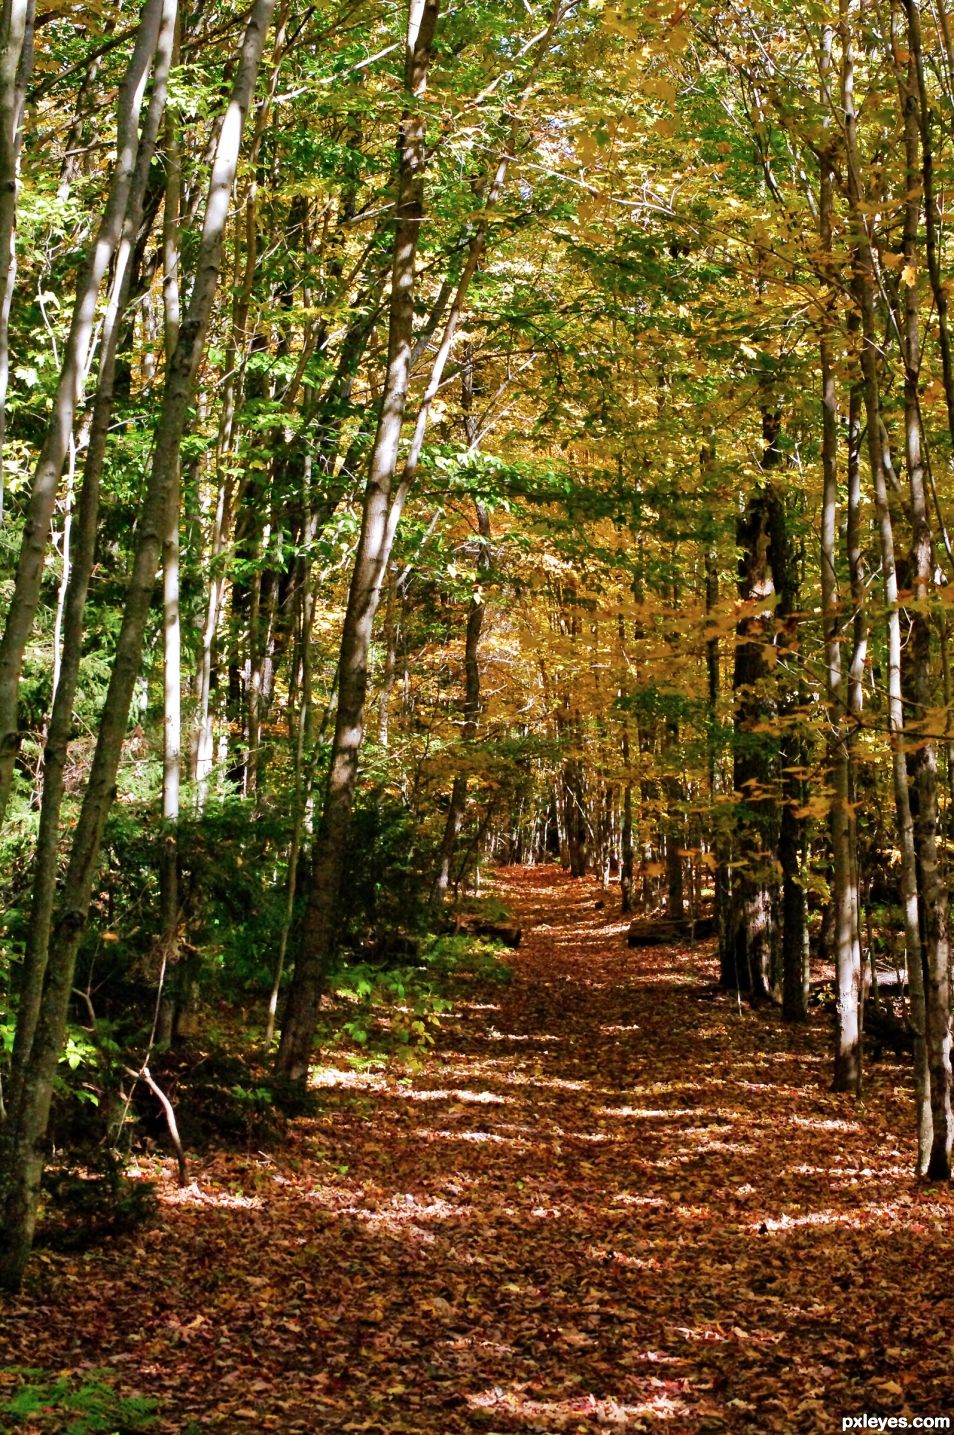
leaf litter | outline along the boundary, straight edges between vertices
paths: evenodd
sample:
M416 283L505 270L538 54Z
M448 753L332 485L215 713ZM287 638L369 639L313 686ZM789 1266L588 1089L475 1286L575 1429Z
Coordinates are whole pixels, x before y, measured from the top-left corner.
M0 1310L1 1397L13 1391L25 1367L76 1377L106 1370L118 1396L156 1400L155 1431L223 1430L430 1435L588 1432L611 1427L673 1435L836 1431L847 1416L954 1415L953 1192L913 1181L912 1098L907 1070L893 1062L872 1068L864 1102L829 1092L829 1030L823 1012L801 1030L716 993L712 945L629 951L623 923L596 909L597 886L547 867L504 870L498 889L527 933L509 986L476 996L443 1019L436 1044L411 1071L359 1072L318 1063L319 1114L293 1121L286 1141L268 1152L223 1153L195 1162L193 1186L178 1192L172 1162L142 1163L142 1176L160 1180L160 1218L150 1226L77 1256L38 1251L24 1292ZM56 1429L39 1416L12 1428Z

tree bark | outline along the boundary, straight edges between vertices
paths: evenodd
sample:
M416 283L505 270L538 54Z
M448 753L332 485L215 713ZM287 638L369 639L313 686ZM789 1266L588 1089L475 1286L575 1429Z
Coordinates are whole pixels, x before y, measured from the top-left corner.
M83 641L85 603L94 560L98 522L100 485L113 412L117 357L121 327L134 277L134 249L142 218L149 173L164 108L176 12L176 0L165 0L157 47L153 87L141 139L122 238L119 245L103 326L101 356L80 494L77 505L75 546L64 606L63 658L53 699L44 752L43 787L25 957L20 980L10 1094L11 1109L16 1106L20 1080L27 1064L37 1023L48 958L55 889L64 780Z
M886 470L886 438L882 424L878 359L880 340L876 325L874 261L865 212L854 103L854 71L848 0L841 0L839 25L842 45L841 108L844 113L849 205L856 264L855 289L861 324L861 362L869 460L881 548L881 567L887 624L887 663L888 717L892 756L892 770L901 863L901 880L908 979L911 992L912 1021L916 1028L923 1011L923 974L915 845L907 771L901 665L902 643L893 521L889 503ZM925 1166L932 1148L929 1101L923 1087L923 1063L916 1060L919 1171Z
M838 423L837 385L832 350L832 318L827 311L821 314L819 344L821 383L823 485L820 562L823 624L826 649L826 678L829 709L828 758L832 793L829 826L832 857L831 899L834 925L833 935L837 993L833 1088L860 1095L862 1082L861 1018L863 989L860 946L848 736L849 717L842 658L842 634L844 626L839 605L837 554ZM830 154L822 155L819 197L820 233L823 263L831 261L834 199L834 170ZM833 32L826 26L822 36L822 98L830 104Z
M0 522L3 522L5 489L3 461L6 425L6 401L9 378L9 323L16 272L16 225L19 160L22 137L22 120L26 90L32 69L35 0L4 0L0 14Z
M274 0L256 0L245 30L229 103L217 139L191 299L167 370L152 463L141 510L133 567L127 587L125 608L88 783L74 835L56 923L50 942L50 956L35 1034L21 1078L18 1101L6 1120L2 1223L0 1230L0 1287L13 1290L20 1286L32 1243L43 1163L43 1147L57 1063L61 1054L78 947L88 914L105 823L115 794L115 781L163 542L168 529L175 473L220 270L224 230L246 114L250 104Z
M934 561L922 435L919 389L921 359L916 278L920 216L919 182L922 174L920 156L919 86L914 53L909 49L906 76L903 81L906 169L903 252L912 282L902 282L903 307L901 329L904 376L905 458L910 498L912 530L911 574L914 602L909 613L909 634L905 648L914 729L929 718L932 705L931 638L928 607L934 588ZM951 1179L952 1116L951 1103L951 997L947 881L941 870L938 839L937 744L933 733L922 730L908 754L908 770L913 779L916 812L914 830L920 893L920 923L924 969L923 990L924 1026L914 1014L918 1064L926 1060L932 1124L932 1142L926 1173L929 1179ZM908 978L914 1008L916 984ZM924 1032L925 1053L921 1051L920 1030Z
M139 148L139 123L145 89L155 52L163 0L146 0L129 64L120 87L117 120L117 155L103 217L77 293L50 422L35 470L20 549L14 589L0 646L0 824L4 818L10 793L18 743L17 707L23 657L38 605L56 495L73 432L76 411L82 397L83 376L91 344L99 291L121 237Z
M465 689L462 717L461 739L466 748L476 740L481 705L480 686L479 648L485 612L486 596L482 588L481 577L487 573L490 565L490 522L486 506L479 500L475 500L478 530L478 547L476 565L476 589L469 603L465 637L464 666ZM433 890L433 899L438 902L443 901L449 884L452 862L467 802L467 775L465 771L457 774L453 780Z
M762 413L764 482L749 501L737 524L737 540L740 553L738 592L748 611L738 625L733 681L735 704L736 742L733 763L733 784L741 810L738 832L738 873L733 904L729 950L721 965L724 980L758 1000L776 996L779 974L778 885L772 874L776 851L778 818L774 787L777 777L777 739L758 730L776 707L766 688L770 672L768 652L772 645L776 591L773 573L772 535L778 523L779 496L769 474L782 462L778 442L780 420L773 408L765 406Z
M409 385L413 337L416 253L423 214L423 174L426 161L425 122L418 103L425 90L440 0L410 0L405 65L405 107L398 144L398 175L389 318L388 362L363 507L362 526L353 568L339 654L337 716L324 803L313 856L313 877L301 948L295 965L278 1054L278 1070L292 1081L305 1080L327 967L334 948L339 894L344 872L360 748L363 737L369 654L374 620L396 520L394 482Z
M167 1046L173 1040L178 993L176 988L179 956L179 857L178 826L180 811L181 699L181 639L179 578L181 482L178 462L171 483L168 525L163 544L163 754L162 823L160 857L160 991L156 1036L160 1045ZM169 116L166 128L166 177L163 225L164 352L169 357L175 353L181 319L179 283L179 231L181 168L176 118Z

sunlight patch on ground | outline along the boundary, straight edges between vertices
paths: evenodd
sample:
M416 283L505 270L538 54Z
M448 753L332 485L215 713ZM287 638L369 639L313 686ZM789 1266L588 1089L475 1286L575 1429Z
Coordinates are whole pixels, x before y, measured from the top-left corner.
M528 1085L541 1089L552 1089L572 1091L588 1091L592 1089L589 1083L577 1080L571 1080L549 1076L544 1076L535 1066L528 1070L507 1072L504 1078L508 1085Z
M434 1234L422 1225L452 1220L469 1220L473 1213L471 1208L446 1201L439 1197L418 1199L411 1193L396 1194L379 1207L365 1206L354 1200L355 1193L331 1186L318 1186L308 1193L309 1199L317 1202L339 1217L351 1217L360 1222L372 1232L392 1235L404 1240L411 1239L424 1244L431 1244L435 1239Z
M443 1140L505 1145L518 1150L530 1150L531 1143L518 1137L504 1136L496 1133L481 1131L466 1131L438 1130L418 1127L413 1133L415 1137L426 1141Z
M385 1092L388 1084L379 1072L360 1071L329 1066L312 1068L308 1084L322 1088L339 1087Z
M650 1417L660 1420L669 1420L685 1414L687 1406L664 1389L638 1404L620 1402L614 1398L584 1394L559 1400L538 1399L525 1394L518 1385L506 1389L496 1384L481 1393L466 1396L468 1406L475 1411L496 1411L502 1416L519 1419L530 1427L548 1431L561 1430L583 1420L601 1427L624 1428L634 1422Z
M192 1181L189 1186L161 1192L157 1198L165 1204L190 1206L241 1209L261 1209L264 1204L260 1196L247 1196L243 1193L221 1190L201 1189L197 1181Z
M416 1101L449 1100L457 1102L500 1105L508 1102L508 1098L487 1091L477 1092L464 1089L427 1089L419 1090L408 1088L402 1088L396 1094L408 1100Z
M657 1271L662 1268L662 1262L656 1256L633 1256L615 1249L596 1246L590 1246L586 1253L589 1258L601 1264L610 1263L628 1269ZM660 1353L648 1352L639 1358L647 1360L660 1359L673 1359Z
M638 1032L641 1027L637 1024L626 1025L614 1024L604 1025L599 1028L600 1032L604 1034L619 1034L631 1032Z
M683 1136L695 1138L695 1153L718 1152L726 1152L747 1155L752 1154L755 1148L749 1142L723 1140L720 1136L711 1136L709 1128L688 1128L683 1131Z
M619 1138L605 1132L580 1132L567 1130L561 1127L553 1126L550 1134L561 1139L574 1140L595 1143L617 1143Z
M857 1133L861 1130L859 1123L836 1119L828 1119L817 1117L808 1118L793 1115L789 1118L793 1124L809 1130L821 1130L848 1133Z
M517 1042L544 1042L559 1043L562 1039L559 1035L548 1033L527 1033L521 1034L501 1032L492 1027L488 1029L487 1036L489 1040L497 1041L502 1040Z
M656 1118L668 1118L688 1116L698 1117L698 1108L672 1108L668 1109L654 1108L645 1108L625 1106L615 1107L606 1106L599 1109L599 1114L614 1117L630 1117L643 1119Z
M779 1216L755 1219L748 1223L749 1228L764 1234L804 1227L848 1226L856 1228L863 1217L873 1218L879 1222L892 1223L900 1218L906 1223L910 1221L910 1211L903 1208L903 1203L896 1201L880 1203L870 1203L855 1205L844 1211L829 1210L813 1211L795 1215L784 1212Z
M805 1164L788 1167L790 1174L808 1176L821 1176L829 1179L852 1180L876 1178L877 1179L904 1177L907 1172L903 1165L880 1166L876 1168L866 1167L830 1167ZM890 1157L901 1158L903 1153L896 1151L883 1153Z

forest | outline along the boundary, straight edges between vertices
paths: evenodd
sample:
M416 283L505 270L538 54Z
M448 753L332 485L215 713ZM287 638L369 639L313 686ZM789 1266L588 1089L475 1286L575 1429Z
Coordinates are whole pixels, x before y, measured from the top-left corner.
M860 1416L948 1429L952 1151L949 875L954 829L954 238L954 20L941 0L91 0L1 0L0 11L0 1322L0 1423L13 1430L581 1431L604 1425L682 1432L838 1430Z

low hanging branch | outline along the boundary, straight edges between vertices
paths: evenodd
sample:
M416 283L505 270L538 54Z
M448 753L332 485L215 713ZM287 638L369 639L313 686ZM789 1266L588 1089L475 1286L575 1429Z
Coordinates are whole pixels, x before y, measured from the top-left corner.
M189 1184L187 1162L177 1125L174 1109L171 1102L153 1077L147 1064L143 1064L139 1071L124 1065L124 1071L135 1082L142 1081L155 1096L163 1109L171 1141L176 1155L178 1168L178 1183L181 1190Z

